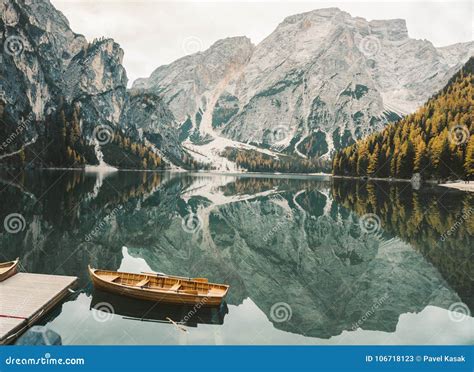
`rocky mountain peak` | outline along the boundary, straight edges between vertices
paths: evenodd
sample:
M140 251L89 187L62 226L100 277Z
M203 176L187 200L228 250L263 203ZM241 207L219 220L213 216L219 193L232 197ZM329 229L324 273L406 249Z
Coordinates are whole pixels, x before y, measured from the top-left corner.
M235 53L235 52L228 50L231 48L247 48L252 50L254 46L249 38L245 36L237 36L235 37L230 37L218 40L209 48L209 51L215 50L224 52L225 51Z
M306 12L293 15L286 17L281 24L296 24L302 21L306 21L311 20L316 21L318 20L322 22L325 21L333 21L339 18L340 19L350 17L349 13L342 11L336 7L332 7L326 8L317 9Z
M404 40L408 38L408 31L406 21L402 19L392 19L390 20L373 20L368 23L369 29L369 33L381 37L386 38L393 41Z
M210 148L215 154L221 147L204 144L201 149L198 141L193 140L193 132L207 133L210 139L222 136L216 144L232 141L254 144L277 151L294 154L304 158L331 154L333 150L341 148L414 110L445 84L454 71L469 57L466 50L473 46L471 42L452 47L436 48L430 41L410 39L405 19L369 20L354 16L337 8L325 8L286 17L271 34L254 47L245 38L221 40L205 51L182 58L166 66L159 67L149 78L136 82L136 86L156 93L166 101L176 120L188 132L197 152L205 153Z
M148 79L139 79L133 83L133 89L144 90L167 96L171 99L165 99L178 122L191 121L193 126L197 126L196 115L199 111L205 111L214 89L224 81L228 82L232 81L236 73L242 69L248 62L255 48L248 37L232 37L217 41L207 50L182 57L174 63L160 67L154 71ZM186 41L182 47L186 48Z

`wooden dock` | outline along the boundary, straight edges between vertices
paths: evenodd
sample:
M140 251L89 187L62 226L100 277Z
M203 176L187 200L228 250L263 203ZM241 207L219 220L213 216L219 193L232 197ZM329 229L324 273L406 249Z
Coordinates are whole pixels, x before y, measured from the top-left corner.
M24 273L17 273L17 274L0 283L0 345L11 343L20 335L30 327L62 300L69 293L68 289L72 287L77 281L77 277L51 275Z

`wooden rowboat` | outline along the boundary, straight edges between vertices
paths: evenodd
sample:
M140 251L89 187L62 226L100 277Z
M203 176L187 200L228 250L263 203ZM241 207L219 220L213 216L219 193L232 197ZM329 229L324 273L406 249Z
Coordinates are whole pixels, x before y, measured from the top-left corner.
M0 263L0 282L1 282L12 276L17 273L19 258L16 259L16 260L8 262L2 263Z
M229 289L228 285L209 283L207 279L201 278L188 278L152 273L146 273L140 274L119 272L94 269L89 266L89 273L95 288L105 291L134 298L158 302L206 306L217 306L221 304Z

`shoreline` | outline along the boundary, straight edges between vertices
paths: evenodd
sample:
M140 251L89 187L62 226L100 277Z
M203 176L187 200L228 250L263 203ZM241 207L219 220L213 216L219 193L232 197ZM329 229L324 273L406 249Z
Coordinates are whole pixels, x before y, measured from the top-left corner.
M402 182L411 183L411 179L393 178L375 178L369 177L366 179L362 178L364 177L348 176L332 175L332 178L349 179L356 180L369 181L373 181L394 182ZM436 180L424 180L423 183L433 185L439 185Z
M474 192L474 182L468 183L467 184L463 181L454 181L446 183L439 183L435 180L426 180L422 182L433 186L437 186L454 189L456 190L468 192ZM330 177L339 179L358 180L372 181L395 182L401 182L410 183L412 179L388 178L367 178L366 180L360 177L348 176L333 175Z
M459 182L455 182L451 183L447 183L441 184L439 186L458 190L468 192L474 192L474 182L469 183Z
M0 168L0 170L44 171L57 171L61 170L66 171L82 171L86 173L94 173L105 172L109 173L126 172L154 172L161 173L165 172L172 173L183 173L206 174L218 175L235 176L257 176L296 177L335 177L329 173L292 173L270 172L225 171L209 170L201 169L203 170L196 170L176 169L172 168L166 169L139 169L117 168L113 167L107 168L100 168L97 166L90 166L88 167L79 167L75 168L71 167L58 167L36 168L32 168L28 169L24 168Z
M72 171L82 171L89 174L98 173L138 172L177 173L181 173L216 175L220 175L242 177L273 177L278 178L282 177L289 178L314 178L335 179L342 179L368 181L399 182L410 183L412 179L390 178L370 178L365 179L361 177L351 176L333 175L329 173L292 173L270 172L250 172L244 171L240 172L236 171L196 170L174 169L158 169L154 170L146 169L131 169L110 167L105 168L95 167L90 167L73 168L59 167L40 168L28 169L23 169L15 168L15 170L32 171L57 171L61 170ZM466 184L464 181L454 181L440 184L435 180L426 180L422 182L431 185L444 187L466 192L474 192L474 182ZM9 169L0 168L0 171Z

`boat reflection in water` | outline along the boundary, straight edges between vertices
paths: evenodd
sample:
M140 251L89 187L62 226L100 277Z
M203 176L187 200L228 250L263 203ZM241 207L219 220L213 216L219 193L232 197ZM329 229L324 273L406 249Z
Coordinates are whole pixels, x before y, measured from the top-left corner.
M224 318L228 312L228 308L226 303L222 302L220 306L212 307L201 307L198 305L180 305L140 300L129 298L114 294L97 290L93 290L92 299L90 306L90 310L112 313L121 316L125 319L152 322L157 322L174 323L191 327L196 327L200 324L216 325L220 325L224 324Z

